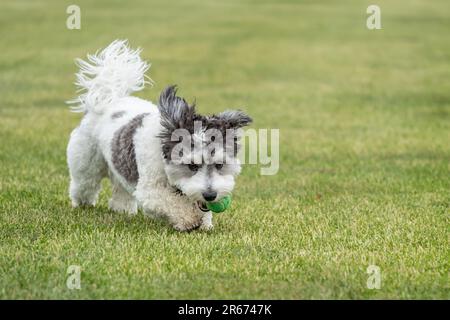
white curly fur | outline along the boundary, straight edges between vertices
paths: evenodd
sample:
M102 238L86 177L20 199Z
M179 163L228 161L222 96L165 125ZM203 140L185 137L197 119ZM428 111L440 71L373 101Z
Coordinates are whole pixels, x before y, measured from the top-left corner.
M113 187L113 193L109 205L113 210L136 214L138 207L142 207L145 213L157 217L166 217L175 229L182 231L190 230L199 227L203 229L212 229L212 212L202 212L194 202L186 196L175 193L165 172L165 165L161 150L161 141L157 136L162 131L158 107L148 101L129 96L132 92L141 90L146 83L144 74L149 65L140 59L138 50L131 50L125 41L115 41L100 53L88 56L89 62L77 60L81 70L77 75L77 84L82 92L80 97L71 102L77 104L73 111L86 112L80 124L72 133L67 150L67 156L70 175L70 196L73 206L94 205L101 187L101 180L106 177L110 177ZM133 140L139 179L134 186L115 168L111 147L114 137L118 130L143 113L147 114L133 136Z
M118 99L125 97L134 92L142 90L146 83L152 83L151 79L145 76L145 72L149 69L150 65L140 58L141 49L130 49L126 40L114 40L107 48L93 55L87 55L88 61L80 59L76 59L76 63L80 69L76 76L77 80L75 83L79 88L79 92L84 92L73 100L69 101L70 104L77 104L71 108L73 112L84 112L88 111L101 112L111 103Z

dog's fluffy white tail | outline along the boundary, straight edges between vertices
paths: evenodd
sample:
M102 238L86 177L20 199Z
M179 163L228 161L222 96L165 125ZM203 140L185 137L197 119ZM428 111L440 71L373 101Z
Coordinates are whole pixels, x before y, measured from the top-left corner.
M76 75L78 91L82 93L75 99L67 102L74 105L70 108L74 112L91 112L102 113L108 105L121 98L143 89L146 83L152 83L152 80L144 74L149 69L149 65L140 58L141 49L131 49L128 44L127 40L115 40L106 48L96 54L87 56L87 61L80 59L76 59L76 63L80 67L80 71Z

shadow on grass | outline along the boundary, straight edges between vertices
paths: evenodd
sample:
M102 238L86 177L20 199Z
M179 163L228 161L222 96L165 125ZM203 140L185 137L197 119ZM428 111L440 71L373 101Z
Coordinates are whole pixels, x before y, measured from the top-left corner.
M164 219L154 218L147 216L140 209L137 214L132 216L126 213L115 212L106 206L98 205L94 207L90 206L84 206L72 209L68 203L68 213L72 218L75 221L90 228L107 229L113 228L116 230L127 232L137 232L135 231L144 232L144 231L151 232L159 232L170 229L170 225Z
M205 234L210 232L197 229L185 232L176 231L165 218L154 218L147 215L140 209L136 215L131 216L125 213L116 212L105 206L88 207L70 208L70 204L68 212L69 212L75 224L86 229L94 229L108 231L113 229L114 231L122 233L128 233L138 237L141 234L155 234L167 236L173 235L178 236L193 234Z

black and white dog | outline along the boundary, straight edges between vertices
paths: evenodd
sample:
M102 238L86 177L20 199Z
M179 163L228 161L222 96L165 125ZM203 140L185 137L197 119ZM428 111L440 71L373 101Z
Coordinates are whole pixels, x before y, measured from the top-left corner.
M218 200L231 193L235 183L234 179L240 173L240 163L237 156L237 149L240 136L238 129L250 123L252 118L240 111L226 111L216 115L206 116L195 113L195 107L176 95L176 86L170 86L161 93L158 106L129 94L143 89L147 79L145 73L150 66L139 57L140 50L131 50L126 41L116 40L96 55L88 55L88 61L77 60L80 67L76 82L83 94L71 102L76 104L72 111L85 113L79 126L72 132L67 150L68 164L70 172L70 196L73 206L94 205L101 187L101 180L108 176L112 183L112 197L109 203L113 210L135 214L140 206L146 214L157 217L166 217L173 227L181 232L199 228L207 230L212 228L212 213L206 209L205 202Z

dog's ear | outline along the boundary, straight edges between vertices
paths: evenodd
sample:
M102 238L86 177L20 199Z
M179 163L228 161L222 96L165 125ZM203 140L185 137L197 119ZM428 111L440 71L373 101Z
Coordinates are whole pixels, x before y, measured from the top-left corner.
M158 136L162 141L163 154L166 159L170 159L170 155L172 148L180 141L172 141L172 134L175 129L185 129L192 133L194 126L194 122L197 118L195 110L195 105L189 105L185 99L177 96L177 89L176 85L172 85L163 90L160 96L159 101L158 108L160 112L160 122L163 128L161 132Z
M172 85L163 90L161 94L159 99L159 103L158 107L160 112L161 118L161 125L171 134L173 130L183 128L188 129L192 126L195 116L195 105L189 105L185 99L177 96L177 89L176 85Z
M248 125L252 122L252 118L242 111L240 110L227 110L214 116L215 119L219 121L219 126L222 127L226 129L238 129Z
M252 118L242 111L240 110L227 110L223 112L216 115L212 116L212 119L215 127L222 131L223 136L227 138L224 141L226 149L233 152L235 157L240 148L239 140L241 134L239 129L250 124L252 122ZM230 133L232 137L227 137ZM232 138L231 143L230 142L229 138Z

